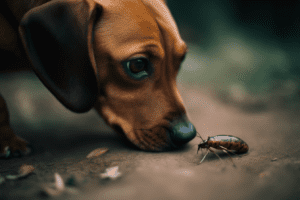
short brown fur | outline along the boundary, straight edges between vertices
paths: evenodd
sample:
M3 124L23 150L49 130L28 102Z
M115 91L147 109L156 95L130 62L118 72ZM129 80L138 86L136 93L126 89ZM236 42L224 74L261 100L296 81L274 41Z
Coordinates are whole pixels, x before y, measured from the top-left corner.
M21 63L32 68L44 84L61 103L74 112L86 112L94 107L107 124L118 133L124 136L137 147L144 150L157 151L168 150L178 146L181 141L172 141L170 132L174 126L173 121L180 119L185 122L187 118L183 102L176 86L176 78L182 61L187 52L187 46L180 36L178 29L164 0L21 0L5 0L0 2L0 48L2 61L7 58L11 66L0 66L0 71L17 71ZM4 153L7 146L13 151L19 150L23 151L27 143L15 135L10 127L7 107L3 98L0 98L0 153ZM153 74L144 79L138 80L131 77L125 70L123 63L135 57L146 57L153 68ZM20 59L20 64L12 63L16 58ZM13 53L15 57L6 56Z

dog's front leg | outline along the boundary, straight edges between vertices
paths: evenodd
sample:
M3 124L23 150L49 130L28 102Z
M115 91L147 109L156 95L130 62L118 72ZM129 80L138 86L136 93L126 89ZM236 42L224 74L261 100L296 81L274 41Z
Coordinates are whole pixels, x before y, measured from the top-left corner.
M0 94L0 157L8 157L11 155L19 155L23 154L24 155L29 153L29 148L27 148L28 142L15 135L9 124L9 114L6 103L3 97Z

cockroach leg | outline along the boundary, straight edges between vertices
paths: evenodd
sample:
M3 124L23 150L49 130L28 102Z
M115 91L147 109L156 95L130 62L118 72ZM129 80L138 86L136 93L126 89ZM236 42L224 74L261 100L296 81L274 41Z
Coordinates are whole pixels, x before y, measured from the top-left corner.
M207 152L200 162L200 164L201 164L209 152L208 148L207 151Z
M235 155L239 156L241 159L241 156L233 152L233 151L226 148L220 145L219 146L219 147L225 150L230 152ZM229 155L229 154L228 153L228 155Z
M226 150L222 149L222 151L226 153L226 155L227 153L230 158L234 166L235 166L235 165L232 158L228 152Z
M237 155L237 154L233 152L233 151L226 148L220 145L219 146L219 147L234 154Z
M220 156L215 153L211 148L208 148L208 150L212 152L222 161L223 161L220 157Z

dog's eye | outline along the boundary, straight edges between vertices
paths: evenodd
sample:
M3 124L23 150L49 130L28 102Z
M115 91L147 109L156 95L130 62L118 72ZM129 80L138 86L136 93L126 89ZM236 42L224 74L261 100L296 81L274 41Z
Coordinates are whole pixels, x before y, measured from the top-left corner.
M125 70L128 75L134 79L139 80L141 80L149 76L151 71L151 68L150 63L148 59L144 57L138 57L140 58L135 58L124 62L122 63Z
M147 63L146 59L137 59L127 62L127 66L131 71L132 73L136 73L135 74L146 70L147 64Z

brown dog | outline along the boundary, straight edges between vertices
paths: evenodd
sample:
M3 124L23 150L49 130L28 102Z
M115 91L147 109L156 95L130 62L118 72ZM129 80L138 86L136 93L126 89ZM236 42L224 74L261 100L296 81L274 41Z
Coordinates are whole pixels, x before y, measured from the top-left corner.
M183 103L176 86L176 77L187 50L186 45L181 38L172 15L163 0L21 0L6 0L5 4L19 26L19 32L26 52L38 77L63 105L75 112L85 112L94 107L105 120L107 124L139 148L145 150L160 151L172 149L186 143L195 137L196 133L195 127L187 119ZM0 98L0 152L4 153L9 149L14 152L18 150L26 151L26 142L14 135L9 125L8 112L3 98ZM14 43L14 30L6 14L0 17L0 22L6 29L6 37L0 37L0 48L15 51L12 46L6 45Z

